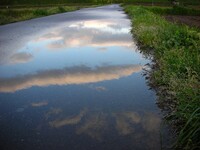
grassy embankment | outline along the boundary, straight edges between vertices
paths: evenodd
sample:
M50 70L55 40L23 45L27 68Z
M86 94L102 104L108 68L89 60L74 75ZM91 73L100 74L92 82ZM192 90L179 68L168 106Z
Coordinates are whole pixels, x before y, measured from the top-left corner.
M46 16L58 13L62 13L72 11L77 10L84 7L88 7L86 6L79 6L73 5L75 6L61 6L43 7L38 7L20 8L16 8L0 9L0 25L7 24L9 23L21 21L39 17Z
M160 11L153 8L151 9L143 7L133 6L125 6L125 10L129 15L132 20L133 26L132 31L137 40L141 43L142 51L144 50L152 49L154 57L154 68L150 74L151 81L157 89L160 98L158 103L168 108L169 114L167 118L171 123L176 124L177 134L177 139L174 148L177 149L183 148L192 150L193 149L197 149L200 147L200 143L199 139L200 135L200 78L199 74L200 72L200 30L198 29L190 28L186 26L174 24L167 21L159 15L152 12L162 14L164 10ZM186 13L191 13L190 11Z

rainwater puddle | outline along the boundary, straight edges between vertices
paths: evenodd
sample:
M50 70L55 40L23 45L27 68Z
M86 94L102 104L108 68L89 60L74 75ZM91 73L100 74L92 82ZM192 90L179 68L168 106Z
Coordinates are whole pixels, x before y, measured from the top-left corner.
M156 97L154 92L150 90L146 83L145 79L142 75L142 68L151 61L146 59L139 52L130 32L130 21L117 4L105 7L84 10L85 15L95 13L92 19L68 21L61 27L46 31L41 35L34 38L26 42L18 49L6 55L2 60L0 66L0 135L1 141L4 145L3 150L40 150L136 150L155 150L161 148L160 134L161 118L160 112L155 104ZM106 13L112 14L116 17L106 17ZM96 14L98 14L97 19L94 19Z

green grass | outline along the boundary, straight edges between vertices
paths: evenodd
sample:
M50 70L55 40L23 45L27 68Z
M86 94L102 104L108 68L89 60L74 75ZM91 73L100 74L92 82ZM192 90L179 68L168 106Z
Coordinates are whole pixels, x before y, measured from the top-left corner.
M16 8L0 9L0 25L6 24L10 23L15 22L26 20L39 17L46 16L58 13L68 12L69 11L73 11L81 8L81 6L58 6L54 7L41 7L23 8ZM82 6L85 7L87 6Z
M200 32L198 29L190 28L187 26L182 26L168 22L159 15L152 12L147 8L143 7L131 6L126 6L125 10L129 15L132 21L132 32L140 44L141 42L142 52L144 48L153 49L153 52L156 69L153 70L151 74L151 80L156 87L161 91L159 103L163 103L167 106L170 113L168 119L172 122L176 122L178 134L177 139L174 145L174 149L186 149L190 150L200 148L200 143L199 139L200 135L200 78L199 74L200 72Z

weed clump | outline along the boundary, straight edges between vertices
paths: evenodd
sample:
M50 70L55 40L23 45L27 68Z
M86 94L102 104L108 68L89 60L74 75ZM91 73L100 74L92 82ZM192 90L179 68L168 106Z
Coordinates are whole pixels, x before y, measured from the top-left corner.
M66 12L65 8L64 8L60 6L59 5L58 10L60 13Z
M36 16L47 16L48 14L47 10L42 9L38 9L34 11L33 10L33 15Z

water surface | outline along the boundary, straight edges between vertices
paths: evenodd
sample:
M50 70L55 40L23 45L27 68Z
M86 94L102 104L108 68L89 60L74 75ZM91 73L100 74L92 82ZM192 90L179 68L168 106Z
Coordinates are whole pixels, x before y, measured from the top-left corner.
M86 9L71 13L75 16L81 13L85 18L65 20L60 26L47 29L30 38L25 40L15 47L8 44L1 47L0 74L0 134L2 150L33 150L37 149L46 150L132 150L153 150L160 149L160 127L161 121L158 109L155 104L155 93L149 89L142 74L142 70L150 60L144 58L133 41L130 31L130 21L118 5L112 5L98 8ZM8 49L9 53L4 51ZM15 37L16 41L20 40Z

